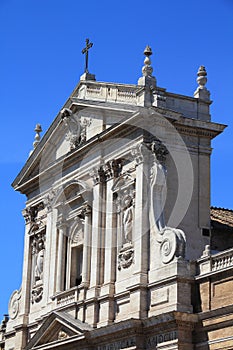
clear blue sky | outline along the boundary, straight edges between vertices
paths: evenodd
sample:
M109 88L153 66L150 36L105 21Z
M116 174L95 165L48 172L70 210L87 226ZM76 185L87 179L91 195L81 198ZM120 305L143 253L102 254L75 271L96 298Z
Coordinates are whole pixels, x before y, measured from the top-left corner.
M26 160L34 138L34 128L36 123L41 123L45 131L78 82L84 68L84 58L81 51L85 43L85 38L89 37L94 44L90 54L90 72L95 74L98 81L136 83L141 73L144 47L149 44L153 50L152 63L158 86L165 88L169 91L193 96L196 86L196 73L199 65L205 65L208 75L207 87L210 91L213 102L211 112L213 121L229 125L225 132L213 142L212 167L212 205L233 208L232 178L233 168L233 31L233 0L146 0L90 1L67 0L0 0L0 45L1 51L0 62L1 135L0 140L1 227L0 264L0 316L8 311L7 304L12 291L20 287L23 255L24 221L20 211L24 208L25 196L15 193L10 185Z

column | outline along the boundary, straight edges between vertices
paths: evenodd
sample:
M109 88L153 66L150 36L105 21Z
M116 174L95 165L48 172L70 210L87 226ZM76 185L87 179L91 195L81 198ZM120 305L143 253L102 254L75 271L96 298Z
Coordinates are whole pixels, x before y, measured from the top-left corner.
M65 256L64 251L65 247L64 240L66 232L66 224L62 221L57 224L58 232L58 247L57 264L57 268L56 287L56 291L59 292L64 290L64 278L65 260Z
M101 268L104 268L101 265L101 258L102 226L102 206L104 174L102 167L101 166L93 169L91 173L94 182L93 191L92 219L92 228L91 251L91 260L90 283L90 287L87 291L87 300L89 301L86 308L86 312L85 321L90 324L94 327L97 325L99 310L97 300L96 298L99 296L99 289Z
M91 232L92 224L91 226L92 217L91 219L92 210L91 206L86 202L85 201L83 208L83 213L85 217L84 230L84 235L83 254L83 258L82 279L82 286L84 287L88 287L90 283L90 276L91 256Z
M104 283L101 288L101 294L100 311L99 322L102 326L110 324L114 321L115 315L114 300L116 273L116 259L117 239L116 230L117 220L115 204L113 198L113 193L112 189L116 178L118 175L120 168L120 161L116 160L109 161L104 167L106 183L106 196L105 219L105 241L104 258Z
M132 153L135 158L136 164L136 176L135 211L135 217L133 237L133 243L135 251L134 266L134 271L131 284L128 288L130 292L131 317L141 318L143 317L147 317L148 300L147 291L149 261L149 191L148 193L149 185L149 151L142 143L132 150Z

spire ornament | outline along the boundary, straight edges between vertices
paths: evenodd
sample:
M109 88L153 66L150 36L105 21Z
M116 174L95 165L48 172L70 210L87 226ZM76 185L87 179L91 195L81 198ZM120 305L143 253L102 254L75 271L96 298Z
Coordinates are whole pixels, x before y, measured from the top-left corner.
M210 93L205 86L207 82L207 73L205 67L206 66L201 65L198 70L197 74L197 78L196 80L198 84L198 87L194 93L194 97L197 98L199 98L205 100L209 100L210 98Z

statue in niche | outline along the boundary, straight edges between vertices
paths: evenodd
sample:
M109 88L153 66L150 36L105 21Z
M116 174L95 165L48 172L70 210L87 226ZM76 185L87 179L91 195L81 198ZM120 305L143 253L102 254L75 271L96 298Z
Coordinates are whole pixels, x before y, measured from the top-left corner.
M33 243L33 247L32 254L36 255L35 256L34 274L35 278L35 283L36 283L43 280L43 274L44 256L44 243L43 239L41 235L34 237Z
M132 241L132 234L133 216L133 212L132 199L128 194L123 200L123 242L126 243L131 243Z
M43 273L44 255L44 246L43 241L40 241L38 244L38 252L36 258L35 275L35 280L42 280L43 278Z

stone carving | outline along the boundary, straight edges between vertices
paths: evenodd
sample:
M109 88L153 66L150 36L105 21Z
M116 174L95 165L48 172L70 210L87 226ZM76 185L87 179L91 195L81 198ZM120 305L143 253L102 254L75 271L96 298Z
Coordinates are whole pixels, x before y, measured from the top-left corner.
M122 246L126 243L131 243L132 241L133 220L134 214L134 201L135 195L134 184L133 184L127 188L123 189L117 193L116 194L116 205L118 216L118 221L119 231L121 231L121 242Z
M32 303L37 302L38 302L42 299L43 291L43 276L44 262L45 240L45 230L41 232L35 232L35 233L32 239L32 254L33 260L32 264L33 268L33 278L32 297Z
M124 242L127 243L132 242L132 236L133 218L133 200L131 196L130 195L126 195L123 199L123 228Z
M81 118L78 114L78 113L74 114L71 110L67 108L62 108L61 113L62 119L65 125L68 129L68 131L66 135L66 140L69 141L70 145L70 150L74 150L75 149L79 146L86 141L86 128L91 125L91 119L84 118L81 122Z
M169 153L166 147L159 139L154 139L156 140L153 140L150 146L152 152L155 156L157 160L157 161L161 162L165 162L167 154Z
M40 300L41 301L43 294L43 286L41 285L42 286L37 286L32 289L32 299L31 297L32 305L35 301L37 304Z
M43 272L44 254L44 239L42 235L41 234L37 234L33 239L32 248L32 254L35 255L35 282L37 282L39 280L43 281Z
M117 221L118 233L118 245L121 247L118 254L118 270L124 269L129 267L133 263L134 259L134 248L132 243L133 239L134 208L135 190L135 181L132 176L127 173L121 175L116 181L112 189L114 193L115 202L118 216Z
M100 167L95 167L91 170L90 175L93 179L94 185L96 185L100 183L105 181L105 173L102 166L98 166Z
M142 149L143 145L141 144L139 144L137 145L131 149L131 154L136 163L136 165L137 165L143 162L143 156Z
M82 211L81 215L84 217L90 215L91 215L92 211L92 209L91 205L87 202L86 201L83 205Z
M134 260L134 252L133 245L130 243L126 243L120 250L118 257L118 268L119 272L122 268L124 269L130 267Z
M15 319L18 315L20 303L21 295L21 291L20 291L17 290L12 293L9 303L8 308L9 315L11 319Z
M58 334L58 340L62 340L68 338L68 337L67 333L63 330L60 330Z
M58 192L57 190L51 189L51 190L44 199L44 206L47 207L47 211L51 211L54 201Z
M26 224L28 223L32 223L36 222L38 215L39 211L43 210L44 208L44 204L45 203L41 202L39 204L25 208L23 211L23 215L25 219Z
M109 161L103 165L103 170L105 174L105 179L108 180L109 180L115 177L115 178L118 177L122 169L122 163L123 163L121 159L114 159L110 161Z
M165 193L164 193L166 189L166 168L161 164L159 162L155 161L152 166L151 169L151 173L150 177L151 181L150 186L151 184L151 208L150 215L151 227L158 230L162 229L165 225L164 220L164 215L163 210Z

